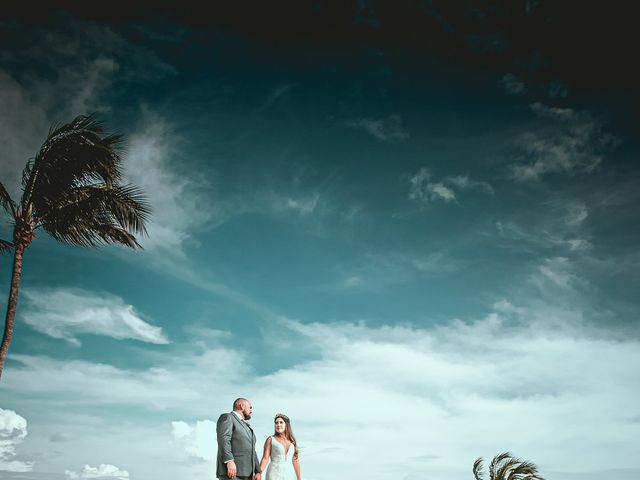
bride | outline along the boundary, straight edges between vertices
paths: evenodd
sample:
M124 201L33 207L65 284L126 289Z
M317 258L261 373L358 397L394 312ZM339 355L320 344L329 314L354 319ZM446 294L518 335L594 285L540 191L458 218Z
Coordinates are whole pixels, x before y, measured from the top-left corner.
M287 468L287 460L291 458L295 474L296 480L301 480L300 467L297 442L291 428L290 419L285 415L280 413L275 416L274 423L274 435L267 438L265 442L263 455L260 463L260 467L263 472L269 461L265 480L287 480L291 478L291 470Z

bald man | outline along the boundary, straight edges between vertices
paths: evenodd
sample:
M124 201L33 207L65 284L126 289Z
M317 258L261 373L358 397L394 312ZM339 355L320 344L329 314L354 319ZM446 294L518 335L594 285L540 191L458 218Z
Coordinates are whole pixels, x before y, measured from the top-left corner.
M217 442L218 446L216 476L220 479L260 480L261 474L260 464L255 449L256 437L248 421L251 417L252 409L251 402L245 398L237 398L233 404L233 412L222 414L217 421Z

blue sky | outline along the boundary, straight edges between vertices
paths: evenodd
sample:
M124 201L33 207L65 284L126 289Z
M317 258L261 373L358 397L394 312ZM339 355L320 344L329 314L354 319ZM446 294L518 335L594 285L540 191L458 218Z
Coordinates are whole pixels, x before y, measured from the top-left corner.
M587 11L584 25L570 24L566 10L541 2L457 9L429 1L415 10L359 0L342 9L323 2L258 8L248 19L234 6L210 19L178 12L132 10L129 16L52 11L34 20L23 12L1 19L0 82L0 180L15 194L24 162L36 153L51 123L96 111L111 129L127 134L126 178L145 189L155 212L141 253L114 247L86 250L60 245L42 233L26 253L15 335L0 387L0 472L7 479L127 479L212 478L215 458L214 421L240 395L252 399L259 444L269 435L274 413L288 413L300 442L304 480L366 475L372 479L451 479L469 475L474 460L509 450L536 463L545 477L557 479L638 478L640 435L638 301L638 97L632 74L622 75L624 25ZM0 291L8 291L10 257L0 258ZM612 36L590 39L584 32L600 21Z

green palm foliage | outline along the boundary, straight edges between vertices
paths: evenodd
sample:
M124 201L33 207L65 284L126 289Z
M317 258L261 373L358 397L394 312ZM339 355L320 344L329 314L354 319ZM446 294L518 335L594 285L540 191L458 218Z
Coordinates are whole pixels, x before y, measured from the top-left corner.
M489 467L489 480L545 480L538 473L537 467L532 463L513 456L510 452L505 452L494 457ZM476 480L484 480L485 478L483 471L483 459L479 458L474 462L473 469L473 473Z
M36 231L40 228L60 242L85 247L95 247L105 244L121 244L134 249L141 248L134 234L146 235L146 227L150 213L150 208L141 190L137 186L122 184L121 158L120 153L123 146L123 135L106 134L102 123L96 120L95 115L82 115L67 124L52 126L44 143L34 159L28 161L22 175L22 193L19 203L13 200L4 185L0 182L0 207L9 214L13 225L13 241L0 239L0 253L13 252L14 259L5 326L0 352L0 377L3 369L12 335L17 304L20 278L24 253L36 236Z

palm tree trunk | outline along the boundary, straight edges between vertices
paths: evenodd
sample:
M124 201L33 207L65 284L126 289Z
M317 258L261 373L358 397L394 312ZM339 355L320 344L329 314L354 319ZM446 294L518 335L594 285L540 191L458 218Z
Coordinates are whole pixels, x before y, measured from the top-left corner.
M12 274L9 297L7 307L4 332L2 342L0 349L0 378L1 378L4 365L8 352L9 345L13 334L15 317L18 300L20 280L24 253L26 246L22 242L18 242L15 248L13 267Z

